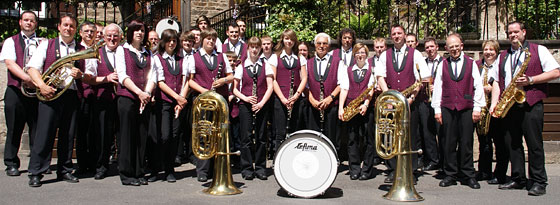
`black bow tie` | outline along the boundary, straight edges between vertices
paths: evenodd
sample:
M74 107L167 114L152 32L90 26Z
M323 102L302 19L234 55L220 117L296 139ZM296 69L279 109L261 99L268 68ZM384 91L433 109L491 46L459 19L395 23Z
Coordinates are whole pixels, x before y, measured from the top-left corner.
M453 59L452 57L451 60L453 62L458 62L462 59L461 58Z

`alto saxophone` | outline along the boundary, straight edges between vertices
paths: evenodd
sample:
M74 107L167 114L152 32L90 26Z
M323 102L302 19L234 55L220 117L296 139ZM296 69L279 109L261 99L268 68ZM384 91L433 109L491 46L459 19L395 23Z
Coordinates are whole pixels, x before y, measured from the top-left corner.
M515 103L525 103L525 92L523 89L519 89L515 83L517 79L523 76L528 66L528 64L531 58L531 54L527 46L524 50L526 55L525 59L520 69L516 75L511 79L510 83L504 90L501 95L501 97L494 109L495 116L497 116L500 118L504 118L509 110L513 105ZM521 42L518 42L519 46L522 47Z
M486 106L486 107L481 108L481 110L480 114L481 118L479 122L476 125L476 131L478 136L486 136L489 130L489 125L491 117L488 112L491 103L489 100L489 95L491 94L485 94ZM484 68L485 73L483 76L483 87L487 86L488 84L488 71L489 69L485 66L487 65L483 65L483 70Z
M363 104L361 103L364 102L368 97L369 92L374 88L376 83L374 83L361 93L358 97L353 100L344 108L342 120L343 121L345 122L350 120L360 112L359 106ZM372 78L373 76L373 71L372 73ZM340 102L338 103L342 103L344 102Z
M416 82L401 92L405 97L407 97L411 95L413 91L422 85L422 81L421 80L417 80ZM416 63L416 68L418 72L419 78L419 79L421 78L420 73L419 65L417 64Z

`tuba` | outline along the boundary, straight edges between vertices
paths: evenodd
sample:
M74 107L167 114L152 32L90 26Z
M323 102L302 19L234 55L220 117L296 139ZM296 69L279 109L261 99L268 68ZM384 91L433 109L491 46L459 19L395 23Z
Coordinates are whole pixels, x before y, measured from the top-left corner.
M423 150L411 151L410 125L410 112L408 103L404 95L395 90L389 90L384 92L377 98L375 106L376 131L375 136L377 154L384 159L390 159L397 156L397 165L393 183L391 188L388 193L383 196L386 199L394 201L421 201L425 199L419 195L415 189L413 180L412 159L412 154L421 154Z
M243 193L234 185L230 165L230 160L229 155L239 155L239 152L229 153L229 108L226 100L219 94L213 91L208 91L201 94L194 100L192 110L193 119L192 126L192 147L194 155L199 159L207 160L215 156L214 167L214 178L211 185L208 189L203 190L204 193L215 195L233 195Z
M55 94L52 98L47 98L40 93L39 88L37 88L36 93L37 98L42 101L51 101L56 99L62 95L74 82L74 78L70 74L73 61L92 58L100 58L98 49L106 43L102 40L90 48L85 50L70 54L64 57L59 59L52 64L42 75L42 79L45 84L51 87L58 88Z
M528 45L524 50L526 56L524 61L520 69L516 75L512 77L510 83L504 90L501 95L501 97L494 109L495 116L500 118L504 118L507 114L509 110L513 105L515 103L525 103L525 92L522 88L518 88L515 82L518 78L522 77L527 69L529 62L531 58L531 54L529 51ZM519 46L522 47L522 43L518 41Z

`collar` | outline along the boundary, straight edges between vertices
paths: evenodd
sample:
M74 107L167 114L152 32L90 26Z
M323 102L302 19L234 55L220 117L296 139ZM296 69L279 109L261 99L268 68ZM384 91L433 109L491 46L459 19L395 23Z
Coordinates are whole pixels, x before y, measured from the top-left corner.
M161 56L165 59L169 59L167 60L171 59L173 60L175 59L166 52L163 52L165 53Z
M286 50L282 50L281 55L280 53L280 58L283 58L287 56L288 57L297 58L297 56L293 53L290 55L289 55L284 51Z
M65 46L68 47L75 47L76 43L75 44L75 40L73 40L68 44L66 44L63 40L61 36L58 37L59 39L60 44Z
M235 45L232 44L231 41L230 42L228 38L228 44L231 49L232 46L236 48L240 46L241 45L241 41L239 39Z
M320 61L327 60L330 58L331 54L332 53L327 53L323 58L319 58L317 54L315 54L315 59Z
M211 54L209 54L204 50L206 49L200 49L199 51L201 56L209 55L212 56L218 55L217 54L216 50L213 50Z
M183 49L182 48L183 56L187 57L185 56L189 56L194 54L194 49L193 49L189 52L188 52Z
M404 53L408 47L405 45L407 44L403 45L400 49L396 49L394 46L393 48L395 52L399 51L399 53Z
M259 57L259 59L263 59L267 60L271 58L274 54L273 53L270 55L271 56L267 58L265 54L263 52ZM247 59L249 59L248 57Z
M358 67L357 63L356 65L355 63L353 67L352 66L352 71L357 70L367 69L369 66L369 62L368 64L367 60L362 68Z
M244 62L244 66L245 68L256 65L262 65L263 60L261 59L263 58L258 58L256 62L253 63L250 58L247 58Z
M341 46L341 51L345 53L345 54L349 54L347 53L352 52L352 48L348 49L350 50L344 50Z
M118 45L114 50L110 50L107 45L105 45L105 49L107 53L116 53L116 52L118 48Z
M441 56L437 55L436 58L433 59L433 60L428 57L427 56L427 61L430 62L434 63L440 60L441 58Z
M458 62L462 60L464 55L464 54L462 51L457 59L454 59L454 58L450 56L450 60L454 62Z
M138 54L142 54L147 53L149 52L144 48L146 47L141 47L142 49L142 51L138 51L137 49L130 44L129 43L125 43L123 47L129 49L129 50L134 52Z
M31 39L36 38L36 33L34 33L30 36L26 36L22 30L21 32L20 32L22 37L25 39Z

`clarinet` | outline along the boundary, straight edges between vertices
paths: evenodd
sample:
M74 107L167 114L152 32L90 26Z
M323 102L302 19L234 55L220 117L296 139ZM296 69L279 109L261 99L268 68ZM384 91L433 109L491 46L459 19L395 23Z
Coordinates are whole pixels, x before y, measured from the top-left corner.
M293 104L292 107L287 110L287 115L286 132L286 139L288 138L288 134L290 127L291 116L292 114ZM294 92L293 85L294 87L294 73L295 73L292 69L291 74L291 78L289 90L289 99L293 96Z
M325 117L324 110L320 110L320 130L322 134L324 130L324 128ZM324 85L323 80L321 75L319 79L320 83L320 92L319 101L322 101L324 98Z
M214 82L215 82L220 79L221 76L222 64L219 64L216 76L214 76L213 81ZM212 85L211 86L211 90L214 91L217 89Z
M253 96L257 97L257 101L258 100L257 93L257 70L256 65L254 65L255 67L253 74L253 78L252 95ZM253 111L252 116L253 117L252 124L252 134L255 135L256 119L256 111Z

